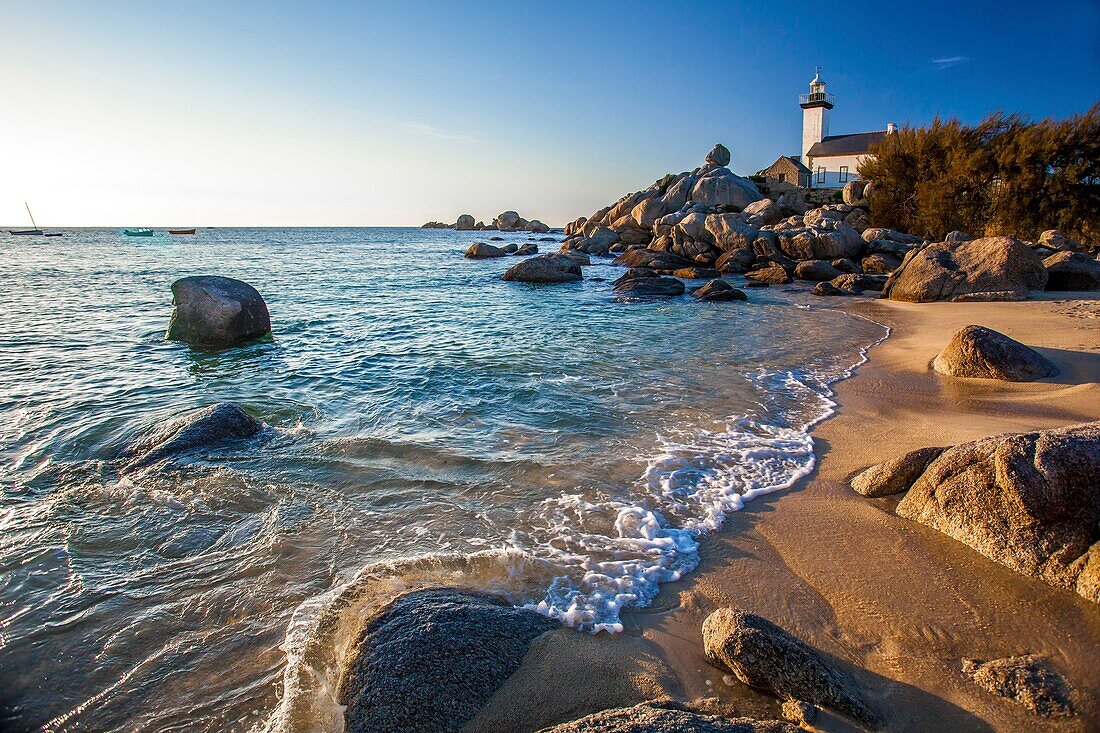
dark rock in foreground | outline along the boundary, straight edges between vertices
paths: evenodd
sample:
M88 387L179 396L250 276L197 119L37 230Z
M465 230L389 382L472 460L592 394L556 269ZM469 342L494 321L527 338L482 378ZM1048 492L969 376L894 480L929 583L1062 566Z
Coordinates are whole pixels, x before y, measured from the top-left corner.
M514 265L505 272L501 279L508 281L514 281L534 283L557 283L575 281L582 279L581 265L571 257L560 254L545 254L529 258Z
M507 253L502 249L493 245L481 242L476 242L467 249L464 255L466 258L477 259L504 257Z
M911 451L897 458L878 464L867 469L854 478L851 482L852 489L865 497L876 498L906 492L925 470L929 463L940 455L946 449L939 447L928 447Z
M996 695L1016 701L1036 713L1045 717L1072 714L1073 708L1067 686L1062 678L1044 664L1040 658L1033 655L1023 655L983 662L969 659L963 661L963 671L978 684Z
M646 268L632 268L613 283L613 291L620 295L632 297L671 296L678 296L685 292L685 285L678 279L659 276L656 271Z
M724 718L692 712L686 707L670 701L653 701L626 708L609 709L593 714L572 722L543 729L540 733L798 733L798 727L779 721L757 720L746 718Z
M1043 290L1047 283L1048 275L1039 256L1023 243L1008 237L989 237L972 241L936 243L908 253L899 268L893 272L883 291L889 299L913 302L990 300L1024 300L1030 290Z
M199 346L227 346L262 336L271 332L270 316L265 301L256 289L243 281L221 276L190 276L176 281L171 286L174 307L166 335L167 340L180 341Z
M994 379L1018 382L1031 381L1057 375L1059 371L1056 366L1036 351L1000 333L982 326L968 325L954 334L951 340L932 363L935 371L948 376Z
M231 441L249 438L260 432L263 424L234 403L217 403L165 424L157 428L148 436L138 441L122 454L130 459L128 467L133 468L144 466L200 449L217 447Z
M630 268L648 268L670 272L675 270L693 266L692 262L670 252L662 252L645 249L635 249L621 254L612 263Z
M751 687L772 693L782 700L796 699L831 708L873 728L878 725L879 720L862 699L852 680L821 653L773 623L759 616L730 608L722 608L708 616L703 625L704 654L709 662L730 671L740 680Z
M1079 252L1061 251L1042 260L1048 274L1047 291L1083 291L1100 290L1100 262Z
M410 732L459 733L510 675L517 670L532 640L559 624L531 611L513 608L488 596L455 590L426 590L401 596L365 629L357 644L356 657L347 674L340 696L346 706L345 719L349 733L405 733Z
M724 280L717 279L711 281L704 285L693 289L690 294L699 301L706 302L745 301L749 300L744 292L732 286Z
M815 281L828 281L843 274L840 270L828 262L821 260L805 260L798 263L794 270L794 275L797 279Z
M1077 593L1094 602L1100 602L1100 421L1051 430L994 436L948 448L925 469L896 508L896 514L941 531L1004 566Z

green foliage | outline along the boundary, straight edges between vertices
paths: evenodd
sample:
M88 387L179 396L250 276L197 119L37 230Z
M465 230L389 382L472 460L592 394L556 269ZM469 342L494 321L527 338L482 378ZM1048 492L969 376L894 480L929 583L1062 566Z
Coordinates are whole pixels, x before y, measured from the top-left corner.
M1091 243L1100 239L1100 103L1085 113L1063 120L1030 121L1019 115L993 114L975 126L964 125L956 119L936 120L927 128L904 128L873 147L871 157L859 168L862 178L874 182L871 223L937 239L956 229L976 236L1008 235L1034 241L1043 230L1058 229L1068 236Z

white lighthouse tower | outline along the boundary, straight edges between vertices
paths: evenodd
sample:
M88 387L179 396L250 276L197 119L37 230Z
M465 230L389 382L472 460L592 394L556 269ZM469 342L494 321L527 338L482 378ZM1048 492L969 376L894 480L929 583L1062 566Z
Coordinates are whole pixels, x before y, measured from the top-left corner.
M821 67L816 67L815 76L811 81L809 87L809 93L800 95L800 106L803 110L803 127L801 153L801 162L805 165L809 165L808 152L811 147L829 134L829 112L834 106L835 99L833 95L827 94L825 84L820 75Z

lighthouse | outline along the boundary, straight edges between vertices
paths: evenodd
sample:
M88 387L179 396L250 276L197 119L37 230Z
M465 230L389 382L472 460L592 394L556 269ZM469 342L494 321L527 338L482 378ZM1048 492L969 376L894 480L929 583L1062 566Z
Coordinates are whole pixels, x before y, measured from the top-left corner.
M826 92L826 86L820 75L821 67L816 67L814 76L809 85L809 93L800 95L799 102L803 112L803 127L801 151L801 160L803 164L809 166L809 150L816 143L820 142L829 135L829 114L834 106L835 98Z

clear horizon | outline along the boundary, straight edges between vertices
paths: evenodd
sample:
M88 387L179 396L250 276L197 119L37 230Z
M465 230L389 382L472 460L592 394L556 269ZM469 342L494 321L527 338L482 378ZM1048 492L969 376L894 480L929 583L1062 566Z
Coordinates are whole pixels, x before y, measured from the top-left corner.
M7 103L0 110L3 174L0 180L0 220L5 228L30 226L22 203L28 200L40 227L418 226L429 220L452 222L464 212L486 222L509 208L558 228L664 175L694 168L716 141L731 148L733 171L747 175L798 149L801 120L797 101L818 64L837 102L832 118L833 134L883 129L887 123L923 125L938 115L973 122L998 109L1042 119L1082 113L1097 101L1099 7L1086 1L1043 6L1026 3L926 3L919 8L867 6L836 10L804 9L795 3L698 5L671 11L663 4L563 4L533 8L484 3L473 9L438 3L364 7L350 3L236 5L111 3L93 8L69 1L6 6L6 39L0 50L0 80Z

